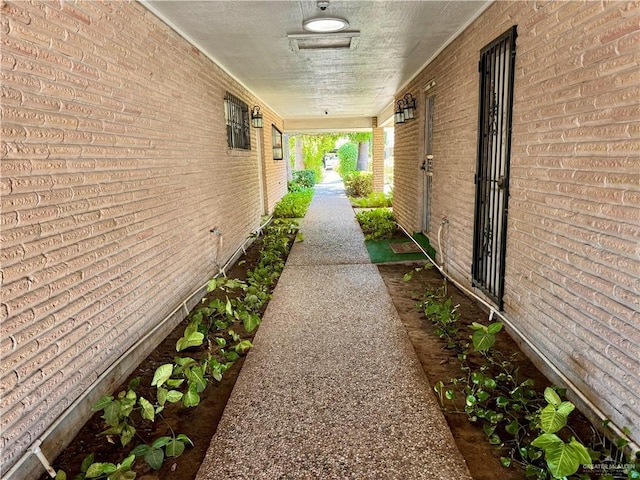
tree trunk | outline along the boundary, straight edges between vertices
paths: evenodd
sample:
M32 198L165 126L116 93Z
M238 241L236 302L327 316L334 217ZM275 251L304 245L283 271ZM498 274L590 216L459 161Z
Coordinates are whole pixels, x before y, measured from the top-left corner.
M370 141L363 141L358 143L358 156L357 161L356 170L361 171L368 171L369 142Z
M304 164L303 151L303 146L302 139L296 136L295 143L295 166L294 170L304 170L305 168Z

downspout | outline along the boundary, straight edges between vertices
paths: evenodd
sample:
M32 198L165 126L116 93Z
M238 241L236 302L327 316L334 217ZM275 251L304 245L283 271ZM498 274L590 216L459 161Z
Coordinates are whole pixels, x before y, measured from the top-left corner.
M159 323L136 342L106 370L62 413L34 442L6 474L2 476L2 480L11 480L19 471L30 455L35 455L51 478L55 478L56 473L41 449L41 446L56 428L63 423L67 416L92 392L96 385L106 378L126 358L159 329L182 308L187 316L189 312L187 303L207 286L208 280L186 298ZM213 278L217 278L221 275L226 276L226 269L240 257L240 252L246 253L246 246L255 240L251 237L245 240ZM274 217L270 216L254 233L261 235L262 231L271 221ZM211 231L217 235L222 236L218 229L217 232Z
M432 259L422 246L407 231L403 226L397 223L398 227L412 240L427 258L438 270L445 278L463 292L486 307L489 311L489 322L496 316L507 325L547 366L557 377L561 379L582 402L603 422L607 420L606 415L583 394L572 381L565 376L549 359L545 354L522 333L509 318L502 313L496 310L494 306L489 303L484 299L458 282L445 271L444 264L438 265L434 259ZM627 438L627 435L613 423L609 423L608 426L619 438ZM441 231L444 225L449 223L448 219L444 217L440 224L438 231L438 246L442 256L441 237ZM629 441L628 448L633 452L638 452L640 448L636 443Z

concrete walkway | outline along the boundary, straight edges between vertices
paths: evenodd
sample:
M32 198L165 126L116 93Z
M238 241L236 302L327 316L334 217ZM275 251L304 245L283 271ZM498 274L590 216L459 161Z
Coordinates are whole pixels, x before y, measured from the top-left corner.
M428 479L464 480L471 478L432 393L402 324L376 267L370 263L364 244L364 239L339 179L334 174L316 188L316 195L301 226L304 241L294 246L219 425L197 476L198 480L239 479Z

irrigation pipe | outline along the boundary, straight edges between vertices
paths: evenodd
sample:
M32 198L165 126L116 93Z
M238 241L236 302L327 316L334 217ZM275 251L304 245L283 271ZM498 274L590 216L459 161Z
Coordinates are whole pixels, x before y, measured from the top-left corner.
M609 420L604 413L586 397L570 379L551 362L545 354L524 335L507 316L496 310L494 306L478 295L461 284L446 272L443 265L439 265L425 250L417 241L403 226L397 223L398 227L412 240L427 258L438 270L446 279L467 295L484 305L489 311L489 317L490 321L495 317L499 318L539 357L586 406L603 422ZM627 438L627 436L622 430L612 423L608 423L608 427L620 438ZM445 218L440 224L438 231L438 246L444 259L441 243L441 231L444 225L449 221ZM628 447L632 453L638 452L640 448L636 443L629 440Z
M136 342L106 370L61 414L34 442L6 474L2 476L2 480L9 480L16 474L31 455L35 455L52 479L57 474L40 448L44 441L62 424L69 414L81 404L89 394L93 393L94 387L104 380L131 354L143 343L154 334L171 318L182 308L188 316L189 310L186 304L209 284L209 280L193 292L186 298L159 323ZM248 237L235 251L223 267L212 277L216 278L222 275L226 277L226 269L237 260L241 251L245 254L247 244L254 241L254 237ZM264 223L253 232L260 235L262 231L272 220L274 216L269 216Z

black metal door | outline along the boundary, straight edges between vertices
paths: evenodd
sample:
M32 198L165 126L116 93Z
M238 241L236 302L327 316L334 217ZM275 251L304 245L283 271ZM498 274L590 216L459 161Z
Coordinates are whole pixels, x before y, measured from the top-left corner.
M474 245L472 271L473 283L486 294L502 309L503 300L506 242L506 230L508 206L509 163L511 140L511 118L513 97L516 27L514 26L482 50L479 63L480 79L477 168L475 178L476 189L474 235Z

